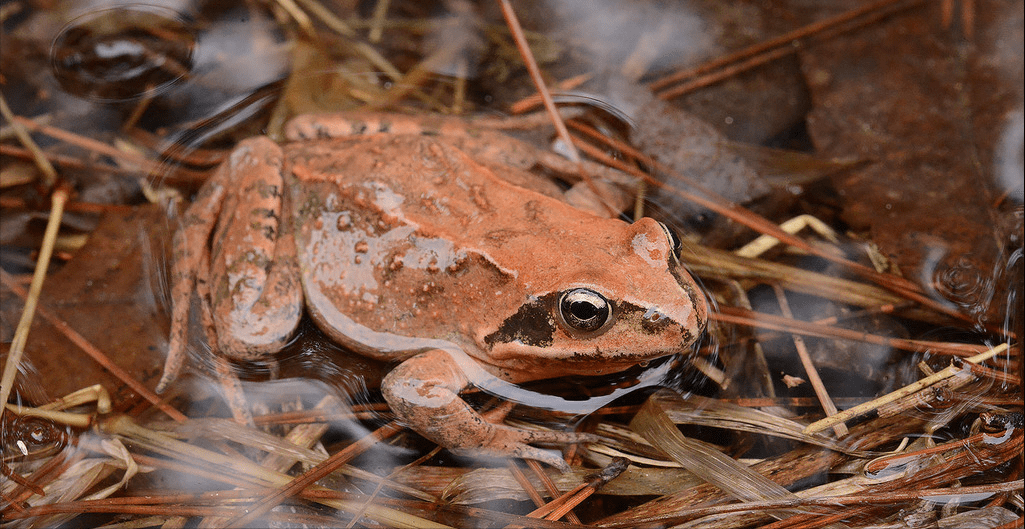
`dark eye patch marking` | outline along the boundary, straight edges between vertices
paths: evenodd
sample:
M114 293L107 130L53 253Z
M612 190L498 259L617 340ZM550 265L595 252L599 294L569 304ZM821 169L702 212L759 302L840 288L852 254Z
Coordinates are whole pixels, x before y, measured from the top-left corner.
M556 327L553 309L559 293L549 293L523 305L515 314L504 321L498 330L484 338L485 343L491 346L497 343L507 343L517 341L530 346L545 347L553 344Z

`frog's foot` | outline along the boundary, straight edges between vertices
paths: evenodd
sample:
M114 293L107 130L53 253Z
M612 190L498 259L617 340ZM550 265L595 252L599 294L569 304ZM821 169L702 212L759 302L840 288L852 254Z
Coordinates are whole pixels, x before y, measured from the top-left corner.
M382 391L391 408L405 424L418 433L457 454L528 458L540 461L562 470L568 469L566 462L552 453L530 445L535 443L548 444L564 444L596 440L591 434L521 429L489 422L459 397L458 393L471 384L467 376L450 354L441 350L432 350L408 359L391 371L382 383Z
M235 373L229 361L219 356L214 359L216 370L223 394L235 421L242 425L255 426L254 418L244 393L241 382Z

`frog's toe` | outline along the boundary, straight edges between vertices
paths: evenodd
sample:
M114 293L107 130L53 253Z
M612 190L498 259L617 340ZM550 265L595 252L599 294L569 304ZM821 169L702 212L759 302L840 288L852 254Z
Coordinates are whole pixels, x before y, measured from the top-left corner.
M450 451L457 455L470 458L484 456L484 457L501 459L511 457L536 460L565 472L571 469L563 458L555 450L547 450L516 442L475 448L451 448Z
M547 430L534 430L514 429L519 435L522 442L531 444L536 443L564 444L596 442L602 439L597 435L588 433Z
M528 445L520 445L513 450L513 456L524 459L531 459L539 461L555 468L563 472L569 471L570 467L563 457L552 451L545 450Z
M561 445L582 442L592 442L598 439L594 434L545 430L527 430L504 426L498 426L490 442L481 448L482 452L498 455L510 456L537 460L564 471L569 469L567 463L553 451L541 449L530 445L536 443Z

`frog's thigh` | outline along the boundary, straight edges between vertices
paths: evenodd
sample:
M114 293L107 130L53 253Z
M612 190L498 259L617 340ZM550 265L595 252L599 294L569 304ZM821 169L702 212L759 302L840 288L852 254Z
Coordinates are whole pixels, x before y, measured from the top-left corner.
M265 137L256 137L240 143L227 162L237 191L228 195L222 210L220 221L211 243L210 266L210 291L212 320L220 353L236 359L251 360L278 352L293 335L300 321L302 300L294 237L283 200L284 182L282 174L283 154L279 146Z

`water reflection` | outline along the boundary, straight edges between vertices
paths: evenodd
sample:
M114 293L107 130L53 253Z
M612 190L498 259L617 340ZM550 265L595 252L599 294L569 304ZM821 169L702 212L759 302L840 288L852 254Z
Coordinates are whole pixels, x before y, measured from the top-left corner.
M186 153L202 146L218 147L275 125L262 112L275 105L281 115L363 105L426 109L433 113L505 111L517 97L534 91L521 75L503 27L484 4L399 5L374 26L368 9L334 12L350 31L340 31L310 10L306 24L287 10L291 2L246 4L159 2L159 6L103 1L52 13L62 31L53 33L49 72L59 84L3 91L7 94L50 93L51 97L23 98L18 113L54 112L51 122L133 150L130 129L140 126ZM828 91L843 84L849 75L802 47L803 68L751 86L747 75L731 78L726 85L747 87L733 100L697 94L711 110L698 117L678 114L684 103L660 99L648 84L656 74L734 50L721 35L766 38L754 29L757 19L786 25L809 15L793 6L763 10L755 4L546 1L523 13L543 68L553 82L584 82L559 102L577 104L585 123L602 124L586 106L597 106L644 131L632 133L615 124L602 129L658 158L684 160L675 170L701 181L717 171L692 162L707 154L741 165L726 139L802 147L808 157L844 154L847 140L821 133L853 124L895 143L898 132L873 127L874 104L902 91L890 87L866 98L831 122L827 104L853 96ZM587 523L599 517L629 516L632 522L690 508L678 501L702 480L675 467L627 427L638 402L655 386L728 398L804 424L822 416L789 329L766 331L724 323L716 324L689 366L684 355L661 359L607 378L576 377L527 386L480 382L468 399L478 409L507 411L495 402L516 401L511 420L597 431L636 461L599 500L578 511ZM931 298L970 316L966 324L905 301L824 260L780 247L768 250L738 272L735 261L701 268L707 290L722 306L778 315L781 297L765 284L782 284L794 319L895 341L986 344L1022 328L1020 207L1017 222L997 237L1006 250L995 260L979 264L942 238L929 241L913 276ZM168 397L197 420L187 427L160 426L230 458L255 461L295 423L317 423L327 429L316 445L295 452L301 461L275 487L381 428L393 418L375 386L391 365L353 354L307 327L278 358L280 369L256 362L235 364L260 430L211 419L229 415L208 349L197 339L192 348L198 373ZM903 437L923 439L906 450L927 450L926 437L941 442L977 441L964 461L965 476L940 467L935 474L979 481L1020 480L1020 465L999 466L991 452L1013 445L1017 425L976 436L973 419L985 413L1020 409L1020 352L1012 348L965 384L940 385L850 425L850 435L820 446L848 443L874 450L893 450ZM391 502L416 498L412 511L447 507L436 499L479 465L490 472L461 499L478 505L493 499L488 486L512 489L502 514L530 510L523 487L501 461L456 458L408 432L390 443L379 443L352 464L378 476L330 477L320 482L359 500L329 515L346 520L377 496ZM906 229L901 222L859 225L836 211L865 208L831 171L861 175L862 168L895 159L910 168L920 160L883 142L823 169L813 178L776 186L750 167L705 183L777 223L796 213L813 213L838 230L841 242L805 232L798 237L869 266L868 249L885 228ZM948 366L952 357L923 347L919 352L825 335L807 338L803 346L840 408L854 406ZM763 459L754 467L795 489L811 482L833 482L845 469L797 441L767 441L763 426L677 425L687 436L717 444L721 453ZM693 249L733 250L755 237L751 230L669 193L646 212L679 227ZM1022 202L1022 111L1002 112L992 170L1008 205ZM927 502L970 509L967 516L929 513L949 525L1004 524L1021 516L1020 499L983 509L978 502L1004 502L1007 497L983 493L922 496ZM253 484L222 482L177 471L163 471L157 481L133 480L134 493L149 494L154 488L225 489ZM586 474L609 462L599 451L573 447L567 454L576 469L551 476L563 492L587 481ZM900 454L867 476L879 482L907 477L940 459ZM4 455L31 453L43 429L15 429L4 423ZM91 170L71 174L85 197L104 197L104 186ZM816 90L815 116L807 119L813 103L804 89L765 95L788 79ZM904 213L887 180L871 191L891 204L886 215ZM147 428L159 424L148 407L132 403L126 411ZM910 11L914 31L935 26L930 10ZM111 300L134 299L152 313L150 297L104 291ZM663 171L652 171L682 192L694 186ZM379 477L403 474L417 487L404 489ZM633 163L624 149L598 147L616 161ZM950 147L964 139L936 136L917 141ZM780 275L785 266L819 273L814 278ZM860 88L872 72L889 66L882 61L859 71ZM784 106L794 112L777 120L755 120ZM550 145L549 130L529 132L536 145ZM126 356L138 352L114 342L103 348ZM873 51L867 46L833 56L858 57ZM935 45L943 35L911 35ZM195 162L174 161L165 166L170 171ZM134 205L143 202L141 191L128 195ZM326 412L316 408L326 399L335 401ZM901 24L905 18L894 17L878 24ZM699 143L698 154L679 147ZM236 492L249 504L254 492ZM374 512L383 525L395 521ZM146 328L163 328L157 317ZM160 356L158 346L141 354ZM891 40L874 46L895 49ZM646 161L632 168L653 169ZM195 164L205 170L217 162Z

